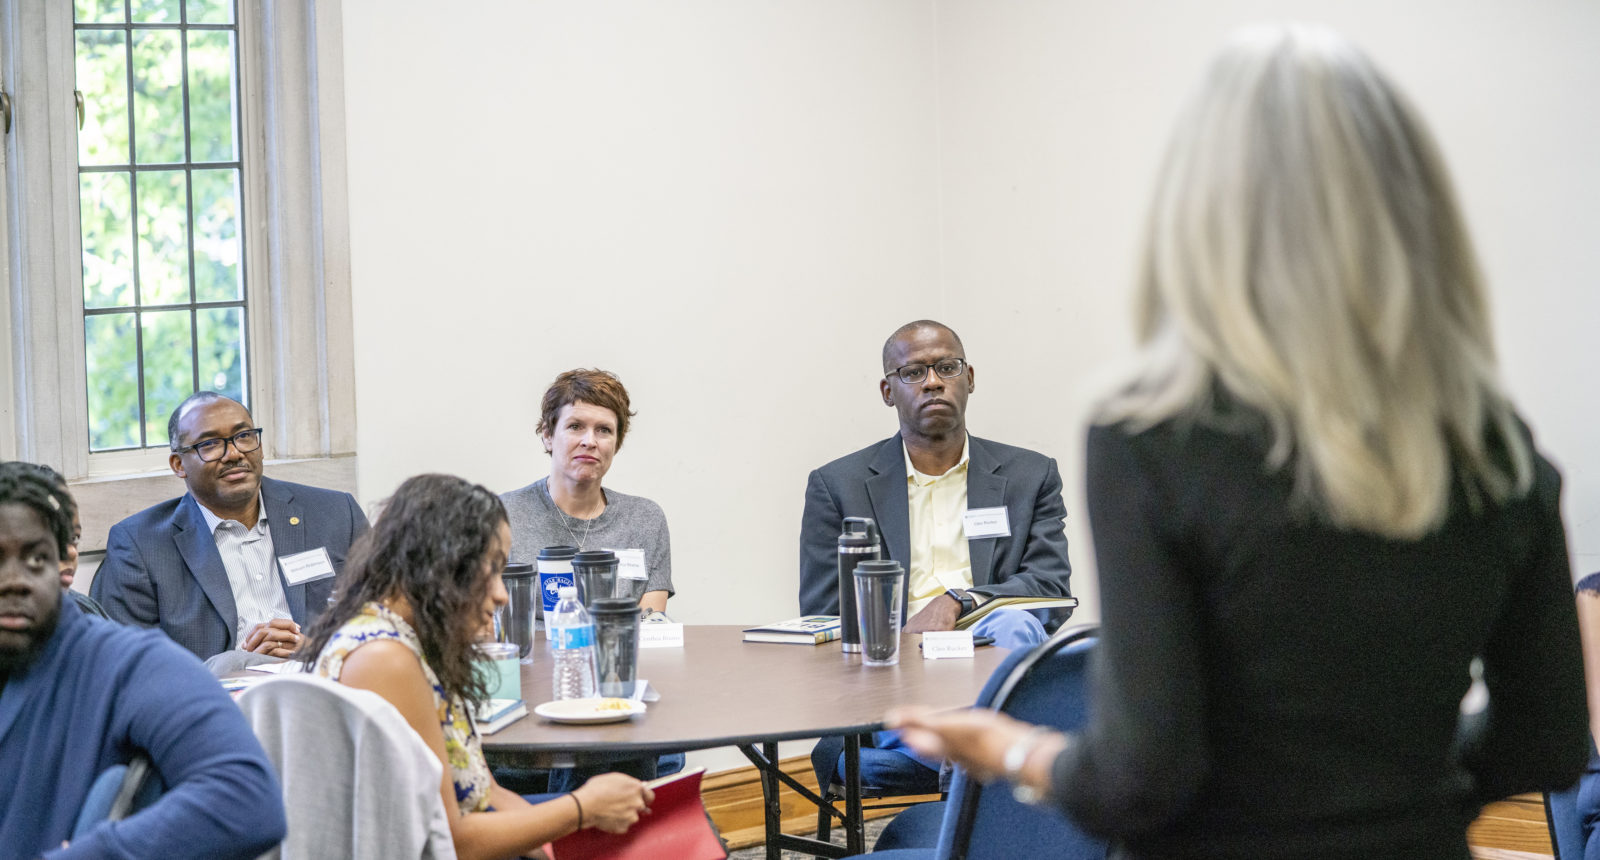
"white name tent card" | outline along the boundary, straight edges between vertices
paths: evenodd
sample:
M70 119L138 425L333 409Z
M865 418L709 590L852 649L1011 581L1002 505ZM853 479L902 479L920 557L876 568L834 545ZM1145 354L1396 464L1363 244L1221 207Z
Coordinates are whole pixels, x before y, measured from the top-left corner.
M306 671L307 665L303 662L292 660L286 660L281 662L265 663L246 666L247 671L271 674L294 674Z
M974 657L975 651L972 633L968 630L954 630L950 631L930 631L922 634L922 651L924 659L954 659Z
M639 625L641 648L684 648L684 632L682 623L672 622L654 622Z

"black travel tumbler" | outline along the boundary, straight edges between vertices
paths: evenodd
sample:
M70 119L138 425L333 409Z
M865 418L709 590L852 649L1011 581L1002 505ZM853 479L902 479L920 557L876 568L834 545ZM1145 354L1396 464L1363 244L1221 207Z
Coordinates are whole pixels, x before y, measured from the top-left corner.
M882 556L876 524L871 518L847 517L842 522L843 531L839 538L838 551L837 582L842 648L846 654L861 651L861 639L856 604L855 567L862 561L877 560Z
M629 698L633 695L637 674L640 639L640 613L638 603L631 598L596 598L590 608L595 626L595 649L597 693L603 697Z
M501 611L505 620L503 626L508 640L517 644L519 651L519 659L529 658L535 637L535 623L536 607L539 601L534 565L526 562L507 562L502 575L502 580L509 597L509 603Z
M857 606L860 626L862 666L889 666L898 663L901 628L900 617L906 575L900 564L892 560L861 561L855 568Z

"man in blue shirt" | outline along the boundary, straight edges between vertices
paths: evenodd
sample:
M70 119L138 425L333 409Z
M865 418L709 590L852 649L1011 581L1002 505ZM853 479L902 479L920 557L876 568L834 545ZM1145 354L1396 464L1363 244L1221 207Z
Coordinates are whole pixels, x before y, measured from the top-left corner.
M0 772L13 782L0 797L0 855L23 857L253 858L283 840L286 824L278 780L239 710L201 662L158 632L132 629L84 615L73 602L63 600L57 561L72 537L71 500L29 463L0 463ZM74 823L97 774L142 752L149 757L166 790L154 803L118 822L101 821L74 838Z

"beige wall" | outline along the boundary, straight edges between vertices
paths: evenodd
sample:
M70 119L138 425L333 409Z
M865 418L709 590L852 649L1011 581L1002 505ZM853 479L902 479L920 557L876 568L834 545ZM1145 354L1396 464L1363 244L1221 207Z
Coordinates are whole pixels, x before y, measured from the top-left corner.
M1600 6L1590 2L1162 2L773 0L769 2L477 2L464 22L424 0L344 0L344 13L361 491L371 503L416 471L450 470L505 491L542 476L549 466L533 435L536 395L560 369L599 365L621 374L640 414L607 485L658 500L672 523L679 618L698 623L756 622L794 614L797 528L807 470L894 431L894 415L876 400L877 349L888 330L915 316L941 317L961 331L980 380L968 414L973 432L1037 448L1060 459L1068 477L1074 564L1089 566L1079 482L1079 406L1095 374L1128 348L1128 286L1143 204L1168 125L1206 58L1233 24L1265 18L1315 19L1341 27L1366 45L1411 94L1443 142L1492 285L1506 373L1541 441L1567 471L1569 520L1580 571L1600 570L1600 446L1596 446L1595 333L1600 326L1600 116L1592 108L1600 83ZM1096 614L1088 574L1078 576L1088 616Z
M433 3L347 2L345 18L362 493L372 501L415 472L445 469L508 491L549 471L534 433L537 395L561 369L594 365L616 371L631 390L638 416L607 484L662 503L672 525L677 616L690 622L750 622L794 615L798 524L807 469L894 430L893 414L875 402L876 349L907 313L939 314L934 21L925 3L516 3L477 5L472 19L453 23L427 13Z

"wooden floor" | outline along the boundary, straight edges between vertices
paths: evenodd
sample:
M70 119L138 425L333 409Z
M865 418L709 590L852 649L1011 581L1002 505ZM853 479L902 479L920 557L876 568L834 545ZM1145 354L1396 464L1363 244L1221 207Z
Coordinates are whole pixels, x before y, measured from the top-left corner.
M1530 793L1489 805L1469 829L1468 835L1472 856L1478 860L1554 860L1541 796ZM739 848L763 843L764 835L760 781L753 767L746 767L708 775L703 784L702 795L708 812L731 848ZM783 831L790 833L812 833L816 825L816 811L786 787L780 797L783 814ZM781 761L783 770L814 791L815 779L808 756L798 756ZM893 815L897 810L883 810L867 815L873 817Z
M759 777L754 766L708 774L702 782L702 798L708 813L725 841L734 849L765 843L765 834L762 798ZM785 786L780 793L783 832L793 834L810 834L816 832L817 809ZM796 756L779 761L781 769L811 790L816 791L816 780L809 756ZM870 819L892 816L900 810L896 809L866 810L863 818ZM914 796L901 799L908 803L939 799L937 794L923 797Z
M1554 858L1542 798L1538 793L1518 796L1487 806L1467 832L1473 857L1482 860L1533 860L1537 858Z

